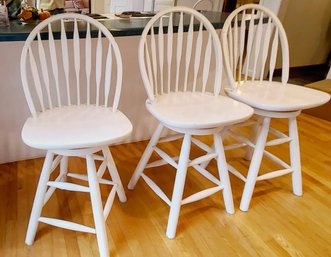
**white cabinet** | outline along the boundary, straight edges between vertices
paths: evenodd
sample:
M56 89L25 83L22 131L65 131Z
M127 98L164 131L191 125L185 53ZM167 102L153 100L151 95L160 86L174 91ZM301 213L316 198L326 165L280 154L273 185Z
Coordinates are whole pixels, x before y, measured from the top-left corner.
M144 0L144 11L159 11L174 6L174 0Z
M131 11L133 7L133 0L110 0L110 12L113 13L119 13L125 11Z

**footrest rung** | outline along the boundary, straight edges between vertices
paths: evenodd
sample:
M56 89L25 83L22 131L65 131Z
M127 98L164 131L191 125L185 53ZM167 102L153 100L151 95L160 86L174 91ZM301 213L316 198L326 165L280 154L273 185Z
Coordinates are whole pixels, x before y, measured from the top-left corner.
M95 229L84 225L68 221L52 218L40 217L38 220L41 222L46 223L46 224L71 230L82 232L92 233L94 234L96 233Z
M271 140L266 143L266 146L273 146L278 145L292 141L291 140L291 138L287 137L285 138L280 138Z
M79 185L72 183L64 182L60 182L50 181L46 183L48 186L53 187L64 190L74 191L81 192L90 192L90 191L89 187Z
M209 196L223 189L225 187L221 186L217 186L215 187L209 188L198 192L182 200L181 204L183 205L186 204L200 200Z
M256 180L259 181L273 178L285 175L293 172L293 170L291 169L281 169L283 170L278 170L267 173L260 176L258 176Z
M158 185L152 180L147 176L144 174L141 175L141 176L147 184L154 192L155 193L166 203L170 206L171 206L171 201L169 199Z
M190 167L195 165L199 165L200 164L211 160L217 157L217 153L211 153L204 155L197 158L189 162L188 166Z
M247 179L236 169L232 166L233 165L228 164L228 168L229 172L230 172L238 178L245 182L246 182Z
M88 177L85 175L73 173L68 173L67 176L70 177L81 180L86 181L88 181ZM113 185L117 184L111 181L106 179L99 178L98 181L100 184Z
M245 143L234 143L236 144L232 144L224 146L224 150L226 151L227 150L231 150L247 146L247 144Z

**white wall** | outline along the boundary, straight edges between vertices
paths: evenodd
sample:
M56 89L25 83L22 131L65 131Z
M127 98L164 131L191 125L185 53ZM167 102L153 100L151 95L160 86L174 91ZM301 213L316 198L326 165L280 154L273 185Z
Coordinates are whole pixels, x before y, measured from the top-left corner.
M290 51L290 66L293 67L321 64L325 63L331 48L331 0L283 0L284 7L282 6L280 13L280 18L282 21L288 38Z

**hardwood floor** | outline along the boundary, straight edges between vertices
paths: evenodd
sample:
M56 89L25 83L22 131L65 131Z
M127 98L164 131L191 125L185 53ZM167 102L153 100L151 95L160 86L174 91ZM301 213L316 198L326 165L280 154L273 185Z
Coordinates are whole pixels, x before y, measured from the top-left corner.
M322 257L331 256L331 123L302 113L298 119L300 137L304 195L300 197L294 196L291 191L291 179L289 175L268 181L258 182L255 190L250 209L246 214L238 209L243 183L231 175L231 180L236 212L233 216L225 212L221 194L216 194L206 199L182 207L176 238L172 240L167 239L165 235L169 208L141 180L133 191L126 190L128 201L123 204L116 199L107 221L108 237L112 256L227 256L318 256ZM32 203L43 159L36 159L0 165L0 257L52 256L57 257L98 256L97 242L94 235L69 231L41 224L38 230L35 242L32 246L25 245L24 240ZM88 195L81 193L73 193L57 191L42 212L53 217L72 219L92 226L93 222ZM115 146L111 148L124 185L126 186L143 151L147 142L140 142L131 144ZM175 171L169 165L150 170L157 173L155 178L170 196ZM190 169L186 185L185 195L210 184ZM228 161L240 168L247 169L248 162L241 159L243 151L235 150L227 153ZM85 160L75 159L69 163L71 170L80 171L85 169ZM165 143L163 147L175 154L179 149L179 143L172 145ZM276 150L282 156L287 156L288 147L284 145ZM286 128L282 120L273 124L279 128ZM271 168L271 164L264 159L263 169ZM103 197L107 196L108 188L102 188ZM216 171L215 163L211 162L209 168ZM194 148L193 155L199 155L199 150Z

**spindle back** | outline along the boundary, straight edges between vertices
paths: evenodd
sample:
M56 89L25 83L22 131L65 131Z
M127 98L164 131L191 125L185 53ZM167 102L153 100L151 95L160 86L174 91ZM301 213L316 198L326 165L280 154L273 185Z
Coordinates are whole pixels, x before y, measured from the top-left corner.
M34 117L40 112L57 107L86 104L91 105L109 107L116 111L118 104L121 90L122 78L122 62L120 52L118 46L110 32L105 26L98 21L86 15L71 13L54 15L38 24L32 31L28 37L24 45L21 56L21 76L24 92L31 112Z
M203 92L201 93L211 92L217 96L221 89L222 62L221 47L218 36L213 26L206 17L193 9L185 7L175 7L170 9L162 11L155 15L147 24L142 34L139 47L139 64L142 77L149 100L153 101L155 97L166 93L182 91Z
M221 32L221 39L223 50L226 72L232 87L235 88L237 82L244 82L248 80L263 80L267 74L267 80L272 81L276 65L277 57L279 55L281 62L282 75L281 80L283 84L287 84L289 73L289 56L288 43L285 31L278 17L270 10L262 5L252 4L246 4L236 9L230 14L225 22Z

